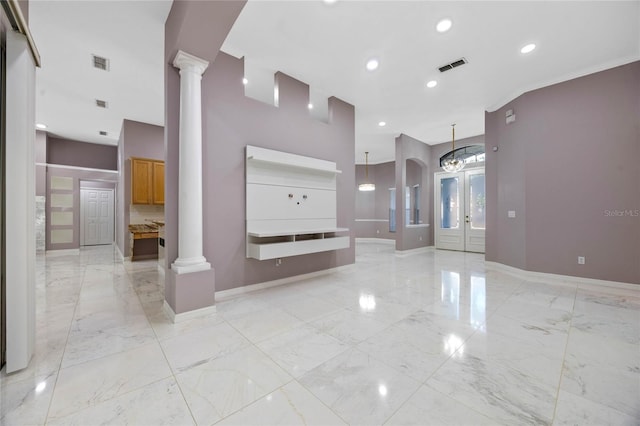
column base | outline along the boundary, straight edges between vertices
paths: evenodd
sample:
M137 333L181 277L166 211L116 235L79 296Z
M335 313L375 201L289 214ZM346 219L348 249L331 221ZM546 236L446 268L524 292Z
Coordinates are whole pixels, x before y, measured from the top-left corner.
M196 258L181 259L181 258L176 259L172 265L171 264L171 269L175 271L178 274L197 272L211 269L211 265L206 260L205 256L200 256Z
M185 313L201 310L215 306L215 271L210 269L189 273L177 273L173 268L166 271L165 302L171 309L176 317L183 317Z

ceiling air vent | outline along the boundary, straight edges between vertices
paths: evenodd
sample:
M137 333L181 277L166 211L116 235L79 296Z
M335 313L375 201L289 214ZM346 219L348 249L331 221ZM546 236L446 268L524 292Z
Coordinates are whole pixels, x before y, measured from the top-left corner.
M95 68L103 70L108 71L109 67L109 60L106 58L95 55L92 55L93 61L93 65Z
M440 72L444 72L465 64L469 62L464 58L462 58L442 66L438 68Z
M100 108L107 108L108 106L107 102L103 100L97 99L96 100L96 106Z
M99 131L99 134L102 136L106 136L109 134L105 131Z

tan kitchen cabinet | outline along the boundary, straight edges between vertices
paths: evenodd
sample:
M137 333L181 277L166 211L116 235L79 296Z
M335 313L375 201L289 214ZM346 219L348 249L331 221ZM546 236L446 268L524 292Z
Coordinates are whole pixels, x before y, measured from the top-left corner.
M131 204L147 204L164 205L164 162L157 160L131 157Z

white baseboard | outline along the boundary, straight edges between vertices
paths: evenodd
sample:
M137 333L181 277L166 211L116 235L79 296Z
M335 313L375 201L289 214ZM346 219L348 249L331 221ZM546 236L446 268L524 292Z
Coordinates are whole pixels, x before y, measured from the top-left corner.
M215 305L191 311L185 312L180 314L176 314L165 299L163 306L163 310L165 314L173 323L177 323L186 321L197 318L208 316L217 312L216 306Z
M373 238L357 238L355 239L356 243L369 243L386 244L395 245L395 240L393 239Z
M528 271L497 262L491 261L485 261L485 265L490 269L499 270L512 274L516 274L520 277L531 278L531 279L540 278L566 284L567 281L575 282L579 284L593 285L611 287L623 289L634 290L640 292L640 285L632 283L621 282L573 276L533 271Z
M347 270L353 268L354 264L345 265L337 267L314 272L284 278L261 283L258 283L234 288L226 290L218 291L215 293L216 301L220 301L233 298L245 294L294 282L326 275L335 272Z
M79 248L75 249L71 249L51 250L46 250L45 255L50 257L53 256L80 255L80 249Z
M403 257L421 253L426 252L434 251L435 250L434 246L424 246L426 247L421 247L413 249L405 250L396 250L395 252L396 256L401 257Z

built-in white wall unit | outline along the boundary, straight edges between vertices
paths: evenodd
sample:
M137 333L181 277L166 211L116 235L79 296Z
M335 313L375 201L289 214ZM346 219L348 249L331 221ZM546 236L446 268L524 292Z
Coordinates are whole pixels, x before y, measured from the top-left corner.
M336 163L324 160L251 146L246 146L246 220L247 240L246 257L261 260L271 259L348 248L350 244L350 236L339 236L350 229L337 227L336 177L341 171L336 169Z

